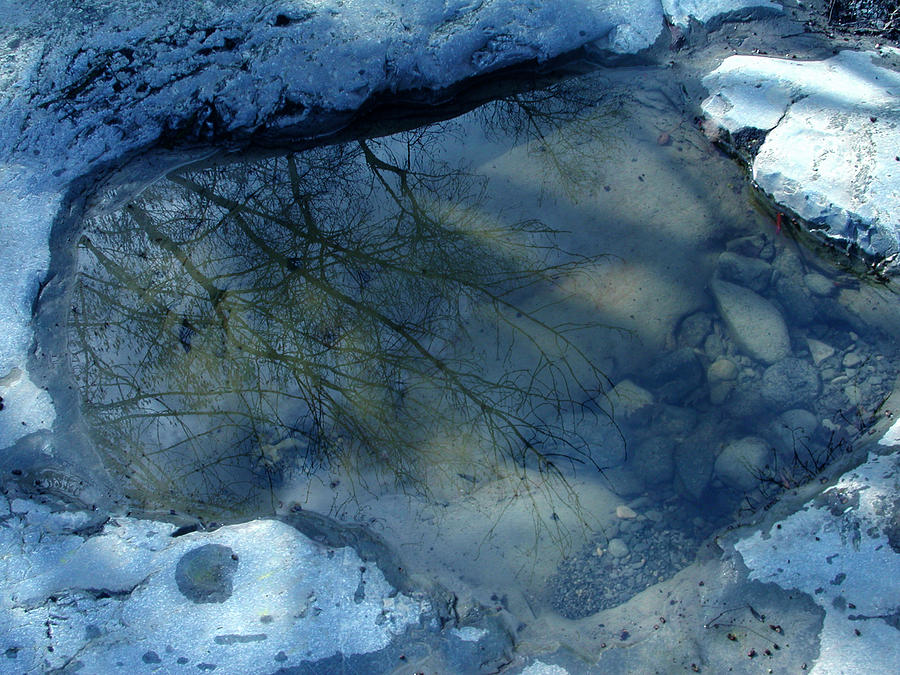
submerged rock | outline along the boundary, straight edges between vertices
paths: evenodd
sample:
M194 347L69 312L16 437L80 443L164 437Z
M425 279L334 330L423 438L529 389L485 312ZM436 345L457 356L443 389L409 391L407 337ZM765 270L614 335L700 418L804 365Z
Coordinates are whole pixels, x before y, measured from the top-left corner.
M742 255L728 251L719 256L717 264L718 275L724 280L747 287L757 292L761 292L768 286L772 273L772 266L763 260Z
M750 289L714 278L710 284L718 309L733 339L746 353L754 358L769 364L777 362L789 355L791 351L787 326L781 314L773 304Z
M770 455L769 447L763 439L756 437L745 437L728 444L715 461L715 476L727 485L747 492L757 486L764 474Z
M771 405L781 409L800 403L813 401L821 390L821 380L818 373L813 365L805 360L793 358L787 358L767 368L763 375L761 391L762 395Z

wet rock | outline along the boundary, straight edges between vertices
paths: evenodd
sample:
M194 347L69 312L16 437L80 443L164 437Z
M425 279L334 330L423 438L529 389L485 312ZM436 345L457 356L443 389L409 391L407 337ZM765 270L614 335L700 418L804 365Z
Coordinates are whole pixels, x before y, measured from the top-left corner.
M682 401L702 385L704 374L702 364L692 348L682 348L663 354L654 360L647 370L645 377L647 383L655 389L658 399L664 402L675 403Z
M804 282L806 286L814 295L822 297L830 297L836 294L836 288L833 282L823 275L816 273L809 273L804 276Z
M613 538L608 545L608 551L613 557L620 558L627 556L629 552L627 544L620 538Z
M701 501L711 479L715 462L715 456L710 446L705 443L697 441L702 439L693 439L693 441L686 441L677 447L674 456L675 470L682 493L693 501Z
M770 262L775 258L775 248L769 239L762 234L757 234L737 238L730 241L726 244L726 250L742 256L753 258L758 258Z
M682 320L676 332L678 345L684 347L698 348L702 346L706 337L710 332L712 328L712 319L709 314L702 312L697 312L686 317Z
M772 267L765 261L755 257L750 257L727 251L718 256L717 269L719 277L725 280L751 289L757 292L762 292L769 284L772 274Z
M654 485L665 483L671 480L674 469L674 462L673 457L674 445L670 437L654 437L638 445L634 450L630 460L633 472L644 480L645 484Z
M627 505L620 505L616 507L616 514L617 518L624 519L633 519L637 517L637 513Z
M654 403L654 397L650 392L630 380L622 380L609 393L608 397L611 408L611 413L618 419L626 419Z
M731 56L703 80L711 95L703 104L704 111L717 124L733 133L745 128L769 130L761 149L752 162L753 179L779 204L783 204L843 248L855 246L876 257L890 259L900 251L898 183L896 129L900 115L896 103L896 93L900 85L900 72L877 65L875 53L845 51L823 61L802 62L757 56Z
M770 457L770 450L768 445L763 439L756 437L746 437L729 443L715 461L715 476L728 486L745 491L749 491L758 485L760 478L764 473Z
M797 408L789 410L778 416L769 426L767 432L767 437L775 448L782 463L792 462L795 452L802 462L807 460L810 452L816 449L820 427L817 417L809 410Z
M725 281L714 279L710 284L720 313L734 341L748 354L754 358L769 364L782 360L790 354L790 342L786 324L778 309L770 302L751 290Z
M864 359L859 353L855 351L851 351L844 355L842 361L842 365L846 368L853 368L857 366L862 363Z
M192 550L182 556L176 567L175 578L180 592L186 597L196 603L222 603L232 596L232 580L238 565L237 557L231 548L217 544L208 544Z
M724 405L727 414L737 423L747 425L755 425L759 419L770 414L770 405L764 398L759 389L759 378L754 378L736 386Z
M778 275L774 285L777 298L795 325L806 326L813 322L817 313L816 304L803 285L797 281L797 277Z
M720 357L713 362L707 370L707 378L710 383L730 380L734 380L738 374L738 369L735 363L728 358Z
M807 342L813 362L816 366L820 366L821 364L835 353L835 349L828 344L812 338L807 338Z
M821 391L821 383L819 375L813 364L801 359L793 358L787 358L766 369L762 377L761 393L764 399L773 406L779 409L784 409L793 405L813 401Z

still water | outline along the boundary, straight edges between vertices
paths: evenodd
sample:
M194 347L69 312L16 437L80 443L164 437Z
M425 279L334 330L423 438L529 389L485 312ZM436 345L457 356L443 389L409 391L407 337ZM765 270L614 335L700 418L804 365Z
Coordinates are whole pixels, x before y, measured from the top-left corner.
M120 211L92 218L79 241L79 266L69 325L72 367L92 439L136 508L177 511L217 521L308 510L368 526L394 548L408 569L509 613L535 641L569 622L621 604L693 562L699 544L718 529L771 503L781 493L809 481L859 443L894 385L897 359L890 333L898 302L888 288L857 277L794 241L787 217L779 221L755 200L737 166L709 143L693 120L695 101L663 71L619 69L615 74L593 73L487 103L462 117L397 134L277 156L184 169L155 183Z

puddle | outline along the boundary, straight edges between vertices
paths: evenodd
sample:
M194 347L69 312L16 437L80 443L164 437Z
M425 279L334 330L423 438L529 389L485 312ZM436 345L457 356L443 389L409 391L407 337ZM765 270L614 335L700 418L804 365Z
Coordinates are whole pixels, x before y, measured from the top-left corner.
M620 604L692 563L701 542L736 518L767 506L783 492L813 479L864 436L896 380L893 292L853 276L799 245L755 200L735 164L712 147L694 124L692 101L664 70L626 69L594 73L486 104L460 117L409 132L266 159L179 171L151 186L121 211L93 218L83 232L68 325L72 368L92 440L136 507L180 511L219 520L307 510L366 525L393 546L407 568L511 616L523 640L550 640L527 626L540 619L543 630Z

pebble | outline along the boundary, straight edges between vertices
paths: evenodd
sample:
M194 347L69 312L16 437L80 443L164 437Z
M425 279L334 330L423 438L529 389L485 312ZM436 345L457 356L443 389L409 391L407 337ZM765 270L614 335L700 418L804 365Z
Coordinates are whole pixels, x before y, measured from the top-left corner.
M721 356L715 360L709 367L707 371L707 377L710 382L716 382L736 379L738 372L737 366L730 360Z
M853 351L846 354L843 358L842 364L846 368L850 368L854 367L858 365L863 361L863 357L857 352Z
M815 295L822 297L829 297L835 294L836 288L833 282L821 274L815 273L809 273L804 276L804 281L808 289Z
M623 519L632 519L637 517L636 512L626 505L619 505L616 509L616 514L618 518Z
M835 353L835 349L828 344L812 338L807 338L807 342L813 362L818 366Z
M625 557L629 551L628 547L622 539L618 538L615 538L609 541L608 550L612 556L619 558Z

